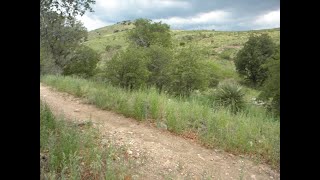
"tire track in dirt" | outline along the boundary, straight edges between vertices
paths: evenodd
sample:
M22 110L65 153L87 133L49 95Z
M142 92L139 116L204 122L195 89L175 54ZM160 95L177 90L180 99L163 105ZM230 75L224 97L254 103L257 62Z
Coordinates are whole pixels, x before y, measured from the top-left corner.
M66 119L74 121L92 121L93 125L101 132L103 138L100 142L104 143L109 140L113 141L116 145L124 145L129 149L131 156L135 157L138 165L136 168L138 174L132 175L133 179L164 179L168 178L179 179L254 179L260 180L269 179L280 179L280 174L266 165L259 165L245 158L234 156L222 151L205 148L194 142L175 135L167 131L161 130L146 122L139 122L131 118L127 118L114 112L99 109L92 105L88 104L83 100L70 95L66 93L59 92L44 84L40 84L40 96L51 108L55 115L63 115Z

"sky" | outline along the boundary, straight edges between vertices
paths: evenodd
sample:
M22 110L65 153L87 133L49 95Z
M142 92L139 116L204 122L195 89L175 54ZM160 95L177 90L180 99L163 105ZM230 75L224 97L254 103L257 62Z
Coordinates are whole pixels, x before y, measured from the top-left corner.
M94 11L92 14L88 12L83 16L78 18L89 31L92 30L126 20L134 20L138 18L145 18L150 19L156 22L162 21L162 22L170 25L171 29L192 30L204 29L226 31L256 30L261 29L275 28L280 27L280 0L96 0L96 4L92 6Z

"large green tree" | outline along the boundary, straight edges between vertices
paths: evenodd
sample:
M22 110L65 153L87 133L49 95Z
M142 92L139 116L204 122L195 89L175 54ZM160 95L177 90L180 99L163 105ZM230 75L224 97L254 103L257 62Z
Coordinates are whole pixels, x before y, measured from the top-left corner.
M61 68L63 68L67 64L70 57L75 50L80 44L82 42L87 38L87 31L83 24L74 18L66 18L62 16L55 12L48 12L46 19L49 23L45 26L48 26L41 31L40 44L42 48L46 49L46 52L51 54L54 61L54 64Z
M131 46L125 50L120 52L114 56L111 60L106 63L106 74L109 81L114 85L118 85L125 88L132 89L139 88L142 86L146 86L149 75L149 70L148 72L147 64L148 60L146 52L143 48L139 47Z
M266 34L263 34L259 36L251 36L248 41L244 44L244 46L238 53L235 59L236 71L237 69L238 73L255 86L259 86L263 83L267 76L267 70L266 68L262 66L266 61L267 59L271 57L273 53L275 48L275 44L272 40L270 36Z
M173 62L168 69L169 77L167 86L170 92L177 95L188 95L194 90L200 90L205 89L208 85L208 74L205 62L202 58L200 51L194 47L190 47L188 48L184 48L176 54Z
M41 60L41 67L47 64L51 64L53 68L60 69L60 71L64 68L72 56L75 49L79 46L81 42L85 40L87 36L87 31L81 22L77 21L75 17L78 15L83 15L87 10L92 11L91 5L96 2L93 0L40 0L40 34Z
M272 57L269 58L264 66L264 67L268 69L267 78L262 87L262 91L259 97L265 100L270 100L270 106L272 111L279 115L280 115L280 46L278 46L275 51L275 52Z
M148 47L151 45L159 45L165 47L169 47L172 45L171 41L170 26L161 22L152 22L151 20L147 19L138 19L134 22L135 28L129 31L128 35L128 39L134 44L143 47Z
M95 0L40 0L40 16L45 16L46 13L54 11L65 17L74 17L78 15L82 15L88 10L92 12L92 10L91 5L95 3Z
M63 70L63 74L66 75L77 75L85 78L90 77L94 75L94 71L98 62L100 58L99 54L95 51L87 46L82 45L77 48L68 62L64 67Z
M169 74L168 73L168 69L172 63L173 57L173 51L169 48L162 47L157 45L152 45L147 51L148 62L147 66L148 70L150 73L148 81L148 84L156 86L161 92L163 88L167 83Z

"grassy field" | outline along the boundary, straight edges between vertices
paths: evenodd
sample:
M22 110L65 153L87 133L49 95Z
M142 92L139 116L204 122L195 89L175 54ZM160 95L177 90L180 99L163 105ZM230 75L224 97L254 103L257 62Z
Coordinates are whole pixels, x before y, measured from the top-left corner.
M102 109L112 110L141 121L148 120L158 124L166 124L169 131L180 134L196 133L200 142L209 147L221 148L229 152L236 154L245 154L250 156L255 159L266 162L276 168L279 168L280 150L280 123L277 119L266 113L264 109L253 105L247 102L246 109L240 113L236 114L232 114L226 109L215 106L206 102L204 97L200 95L192 95L189 99L174 98L166 94L160 94L154 89L130 91L108 85L104 83L95 82L88 80L77 78L58 76L47 76L41 77L41 82L55 88L60 91L67 92L76 96L84 98L90 103ZM247 89L249 91L247 101L258 93Z
M190 31L182 30L172 30L171 32L173 40L174 48L177 49L192 45L200 47L205 58L214 64L216 73L221 79L231 79L239 80L238 73L237 75L233 61L236 54L243 46L243 45L248 39L250 35L258 35L264 33L270 35L276 44L280 44L280 29L266 29L268 30L246 31L233 32L223 31L197 30ZM128 45L126 38L126 34L127 30L134 28L134 24L116 24L114 25L108 26L95 30L89 32L88 40L84 43L98 52L102 58L101 62L99 63L99 67L103 67L105 61L110 60L115 53L122 49L125 49ZM117 30L120 32L115 32Z
M75 124L69 123L62 118L58 118L54 116L48 106L44 102L40 101L40 179L122 179L129 174L132 162L124 157L125 148L121 148L115 147L110 144L103 146L98 142L99 136L98 132L90 126L90 123L81 128Z

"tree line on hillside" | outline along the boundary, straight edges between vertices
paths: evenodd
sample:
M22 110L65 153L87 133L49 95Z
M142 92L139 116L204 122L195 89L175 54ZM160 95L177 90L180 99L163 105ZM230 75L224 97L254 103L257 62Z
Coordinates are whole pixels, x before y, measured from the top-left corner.
M142 88L155 87L161 92L167 92L173 95L184 96L188 96L196 90L202 91L219 85L215 101L224 105L233 107L236 112L243 106L243 94L239 85L232 83L222 83L218 84L214 68L211 63L207 61L201 50L192 46L184 46L178 49L174 49L169 25L161 22L153 22L147 19L138 19L133 22L136 28L128 31L127 38L129 45L125 50L121 50L109 60L103 70L103 77L110 83L116 86L120 86L129 90ZM85 11L90 10L90 5L95 1L89 0L74 0L79 7L68 11L62 8L67 1L49 1L43 0L40 2L52 2L50 3L41 3L41 18L40 25L41 29L40 38L40 72L43 74L52 74L75 75L87 78L94 76L96 72L96 67L100 59L99 55L92 49L81 44L87 39L88 33L83 24L75 19L76 14L83 14ZM270 109L280 115L280 47L275 45L272 40L267 34L259 36L251 36L244 46L237 54L235 60L236 69L239 74L248 84L262 91L259 98L269 103L268 104ZM57 2L60 3L61 11L53 10Z

